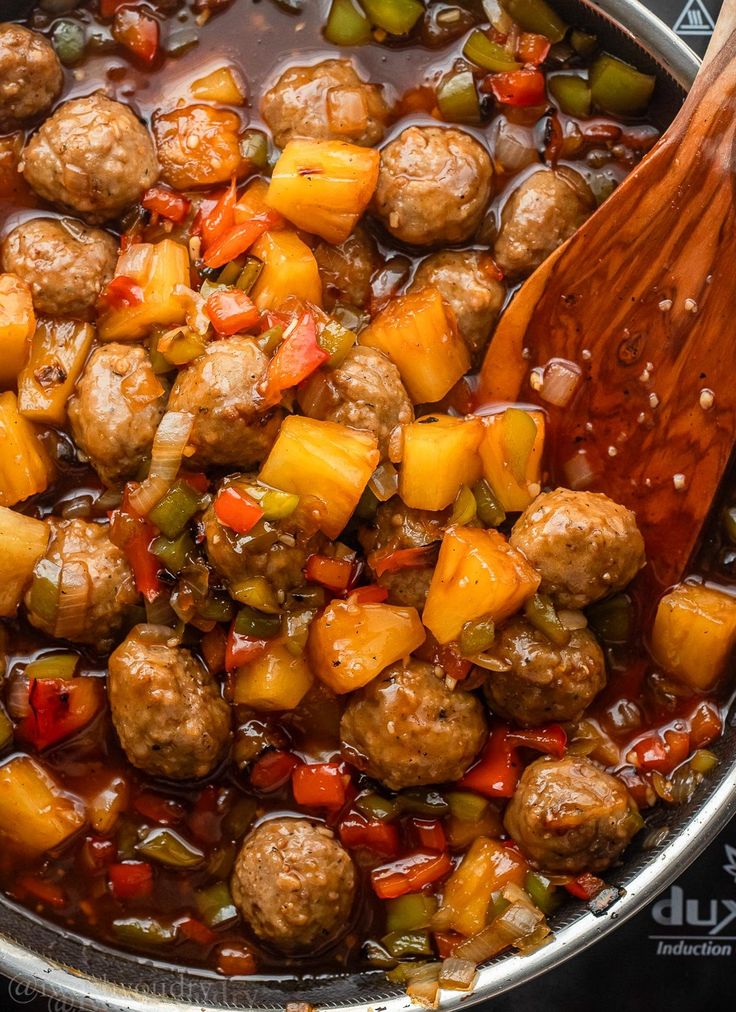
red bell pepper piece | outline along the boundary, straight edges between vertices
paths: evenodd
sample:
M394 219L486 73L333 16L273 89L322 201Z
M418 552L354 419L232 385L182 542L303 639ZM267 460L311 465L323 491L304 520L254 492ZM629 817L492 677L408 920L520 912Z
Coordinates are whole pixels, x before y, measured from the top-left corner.
M560 758L565 755L567 744L567 735L560 724L550 724L543 726L527 729L510 729L507 735L507 743L516 747L524 747Z
M545 61L548 55L551 47L550 41L543 35L527 32L523 32L520 36L517 48L517 58L523 63L528 65L537 66Z
M201 236L203 249L206 250L234 224L234 208L237 201L236 182L234 176L228 188L215 199L204 198L201 203L192 225L192 234Z
M350 600L360 604L369 603L381 603L387 600L388 596L388 589L375 584L354 588L350 593L349 598Z
M155 536L155 529L153 525L139 517L135 516L135 530L124 546L124 552L133 571L137 590L151 603L161 592L161 583L159 577L161 562L150 552L149 547Z
M257 972L257 964L254 954L244 946L227 943L220 948L217 960L217 969L223 976L238 976L251 975Z
M108 18L113 16L116 12L127 0L99 0L99 13L101 17Z
M205 312L212 323L217 333L222 336L231 336L237 333L252 330L258 323L260 319L260 312L245 292L238 289L219 289L211 294L204 305Z
M427 819L416 817L412 817L409 822L413 836L417 839L419 847L424 850L441 852L447 850L447 840L442 823L436 819Z
M394 861L377 867L371 873L371 884L377 896L382 899L396 898L407 893L419 891L425 886L439 880L453 870L452 861L446 852L440 853L418 850Z
M205 924L201 921L193 917L189 916L178 922L177 926L183 937L201 946L209 947L215 943L218 939L218 935Z
M297 757L288 752L281 750L272 750L259 757L252 766L250 777L251 786L260 791L265 793L277 790L289 781L295 769L300 763Z
M441 959L445 959L453 956L456 948L464 940L464 936L456 932L450 931L445 932L435 932L433 936L437 949L438 954Z
M98 308L116 310L122 308L129 308L141 304L144 300L143 289L134 279L124 275L117 275L111 279L101 294L98 301Z
M527 69L493 74L484 79L480 87L483 92L492 93L500 104L522 107L529 106L542 105L546 101L545 80L543 73L537 70Z
M222 490L217 496L214 506L215 513L219 521L224 525L238 533L243 534L250 532L263 516L264 512L255 499L232 485Z
M395 572L407 568L414 568L429 565L434 563L438 548L437 544L418 547L401 549L388 550L372 553L369 562L378 579L385 574Z
M296 803L309 807L322 807L330 809L339 809L345 805L350 777L342 763L321 763L317 764L301 764L292 771L292 789Z
M716 704L709 700L698 703L689 720L691 744L695 749L704 747L721 735L723 727L723 719L719 709Z
M317 341L317 332L315 320L310 311L306 311L294 318L286 330L283 338L269 364L265 387L265 399L268 405L277 403L284 391L299 384L329 359L329 354L320 347Z
M201 790L197 797L191 812L187 817L186 824L193 835L199 842L210 845L218 843L222 837L222 812L220 808L220 792L216 785L210 784Z
M17 739L41 751L76 733L89 723L102 707L104 700L104 688L100 679L83 676L69 679L31 679L28 702L31 710L16 727Z
M203 494L209 490L210 485L210 481L206 474L202 472L182 472L179 477L198 493Z
M266 213L245 222L233 225L212 241L205 254L204 259L205 265L210 268L219 268L243 255L263 233L275 225L275 217Z
M233 671L247 663L256 659L266 652L268 645L268 641L263 639L255 639L236 632L233 624L230 629L226 643L225 660L225 671Z
M460 787L475 791L487 797L512 797L522 770L516 747L508 741L509 728L500 724L492 729L485 747L478 762L470 769L458 783Z
M148 210L176 223L180 223L185 220L191 207L191 201L182 195L162 185L155 185L146 191L141 199L142 206Z
M159 51L160 29L158 21L153 17L139 10L122 7L115 12L112 28L112 34L115 40L145 64L149 65L154 62Z
M393 857L399 854L400 844L397 827L390 822L373 818L368 818L357 812L350 811L341 821L338 827L338 834L344 846L349 849L365 849L386 857Z
M203 635L200 646L203 658L208 669L213 674L218 674L226 670L227 638L226 634L221 626L216 625L213 629Z
M67 902L67 896L63 889L57 884L28 874L22 877L17 884L18 890L49 906L59 909L64 907Z
M589 873L584 873L576 878L572 878L564 883L564 887L569 893L577 898L584 900L590 900L605 888L605 882L601 879Z
M116 844L110 839L99 837L86 837L82 849L82 858L88 870L99 871L115 861L117 854Z
M635 743L627 754L627 759L638 769L646 771L654 771L664 774L670 773L687 758L691 751L690 736L686 730L668 729L662 735L659 731L653 733Z
M437 653L437 661L444 670L446 675L458 681L460 681L467 677L473 667L472 662L462 656L453 644L446 644L438 648Z
M127 861L111 865L108 871L111 890L114 897L120 901L141 899L149 897L153 890L153 868L149 863L141 861Z
M165 798L150 791L143 791L133 800L133 808L147 819L162 825L172 825L178 823L184 818L185 812L183 806L172 799Z
M354 578L355 570L354 564L351 560L331 558L322 555L314 554L308 558L304 572L306 579L310 582L318 583L337 593L345 591L349 588Z

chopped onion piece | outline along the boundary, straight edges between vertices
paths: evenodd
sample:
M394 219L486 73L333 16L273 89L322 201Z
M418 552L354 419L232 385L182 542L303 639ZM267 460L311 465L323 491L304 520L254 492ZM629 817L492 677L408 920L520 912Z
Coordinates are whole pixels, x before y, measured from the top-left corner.
M54 627L54 635L60 638L73 640L80 635L84 628L90 593L90 581L86 566L80 562L67 562L62 566L60 579L58 604Z
M526 945L537 947L549 933L543 913L532 902L524 891L510 882L504 887L502 895L508 904L493 920L489 925L480 932L458 945L455 951L455 957L478 964L498 954L511 945L521 951L526 951Z
M558 407L565 407L571 399L581 379L581 370L576 364L565 359L555 358L550 360L544 368L542 374L542 383L539 394L542 399Z
M495 30L502 34L508 34L513 24L511 17L502 8L498 0L482 0L483 11Z
M205 312L205 300L203 296L186 285L176 285L173 290L173 294L181 301L185 308L187 325L194 333L200 336L206 335L211 325L211 321Z
M389 438L388 455L391 462L395 464L399 463L403 460L404 438L404 431L402 426L398 426L392 430Z
M174 481L180 469L183 454L193 427L193 417L190 413L167 411L161 420L154 439L151 464L148 478L129 495L130 506L139 514L145 516L158 503Z
M381 502L386 502L398 492L398 472L394 466L390 461L386 461L378 466L369 480L368 486L377 499Z
M11 673L8 681L6 695L6 708L8 713L13 720L23 720L31 711L29 699L30 693L30 679L23 673L19 673L17 669Z
M119 257L115 271L115 276L122 276L129 277L138 282L142 281L148 276L153 255L154 247L152 243L133 243Z
M427 963L420 966L409 974L407 985L407 994L413 1003L418 1004L426 1008L437 1008L439 1001L439 985L440 963Z
M145 643L153 645L165 645L171 642L176 633L168 626L155 625L147 623L141 623L134 627L129 635L138 639L141 643Z
M572 631L586 628L588 624L587 618L583 612L579 610L565 609L560 609L557 613L557 617L565 629Z
M511 666L499 658L485 654L479 654L468 658L475 665L485 670L500 673L506 672L511 670Z
M580 490L587 489L592 483L595 473L592 468L585 450L581 449L569 460L563 466L564 470L570 489L575 490Z
M449 957L444 960L440 969L439 984L443 989L467 991L472 990L477 976L477 968L476 964L468 960L455 957Z

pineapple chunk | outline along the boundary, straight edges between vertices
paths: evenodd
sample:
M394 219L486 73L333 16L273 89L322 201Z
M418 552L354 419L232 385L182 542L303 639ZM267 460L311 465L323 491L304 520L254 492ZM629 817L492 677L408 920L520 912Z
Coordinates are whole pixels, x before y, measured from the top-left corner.
M470 367L469 352L457 329L454 316L437 289L430 287L394 298L359 337L360 344L375 348L385 353L397 366L403 382L415 404L436 402L445 396Z
M522 554L516 551L497 531L455 526L450 526L445 533L423 613L422 620L442 645L458 639L465 622L487 617L499 622L515 613L537 590L541 579Z
M321 421L293 415L284 419L275 443L262 467L259 477L266 485L301 496L296 516L306 527L315 525L331 538L337 538L352 515L369 480L379 461L376 438L371 434L328 421Z
M192 95L196 100L225 105L242 105L245 100L245 86L238 71L233 66L223 66L192 82L190 89Z
M668 674L696 691L708 691L723 674L736 642L736 598L723 590L698 584L683 583L678 585L660 600L652 632L652 652L656 660Z
M30 420L56 426L62 425L66 418L68 399L81 372L94 339L95 331L91 325L79 321L55 319L40 319L31 342L30 359L18 377L18 405L20 413Z
M238 669L234 676L233 703L250 707L256 710L269 711L291 710L297 707L312 685L314 677L305 658L301 655L295 656L288 649L284 642L278 640L270 644L264 655Z
M338 141L293 140L286 145L274 169L267 199L269 206L282 214L298 228L319 236L336 245L346 240L363 214L376 188L379 170L380 156L378 151Z
M84 809L80 800L67 792L39 762L27 756L16 756L0 767L0 833L30 852L39 853L57 848L81 829L85 822Z
M406 506L435 511L442 510L453 502L462 486L474 484L480 478L481 466L477 450L484 430L480 418L461 418L438 414L425 416L403 428L403 452L399 483L399 494Z
M522 887L529 867L519 852L497 840L479 836L474 842L444 886L442 904L433 921L433 926L443 931L450 929L468 937L477 934L486 926L488 919L488 910L492 895L510 882Z
M27 283L13 274L0 274L0 386L5 387L15 386L17 376L26 363L30 348L30 341L35 329L35 319L31 291Z
M263 262L263 268L251 293L251 298L260 310L276 310L288 299L292 297L322 307L322 287L317 262L311 250L292 230L268 231L252 246L251 253Z
M87 813L91 826L96 833L105 834L111 833L118 819L129 805L130 789L128 781L122 773L104 771L93 787L92 791L86 796Z
M52 466L33 424L19 413L16 395L10 391L0 395L0 506L11 506L45 490L48 486L53 474Z
M165 239L155 244L145 243L134 244L121 254L116 269L116 277L123 276L130 279L142 289L142 301L134 305L117 307L103 311L98 324L99 338L104 341L135 340L145 336L153 326L173 327L184 323L186 316L186 302L174 292L177 286L190 286L190 266L188 250L181 244L169 239Z
M377 603L359 603L355 601L333 600L311 624L308 645L309 656L315 673L336 694L349 692L362 687L379 675L384 668L409 655L425 641L426 634L416 609Z
M484 475L500 504L506 512L522 512L541 491L541 468L545 434L544 416L541 412L511 408L483 419L484 433L479 446Z
M23 515L5 507L0 507L0 617L11 617L15 615L25 590L32 578L34 567L38 561L45 553L49 537L49 531L47 522Z

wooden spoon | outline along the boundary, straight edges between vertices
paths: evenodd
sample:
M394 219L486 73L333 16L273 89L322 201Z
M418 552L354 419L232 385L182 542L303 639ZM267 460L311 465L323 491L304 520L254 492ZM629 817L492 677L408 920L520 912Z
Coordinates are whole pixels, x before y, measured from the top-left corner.
M601 491L635 511L647 545L649 576L661 589L677 581L685 571L730 458L736 434L736 0L726 0L699 74L679 114L663 137L599 210L523 284L500 321L481 370L478 402L523 400L542 404L550 411L550 464L559 481L572 487ZM565 407L552 407L536 389L543 370L554 358L581 375Z

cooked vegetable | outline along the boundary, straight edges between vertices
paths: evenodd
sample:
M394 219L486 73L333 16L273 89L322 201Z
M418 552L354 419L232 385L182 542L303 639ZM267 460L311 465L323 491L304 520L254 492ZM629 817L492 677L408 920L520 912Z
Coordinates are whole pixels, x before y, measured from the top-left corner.
M338 141L293 140L288 143L274 168L267 199L269 206L280 212L296 226L319 236L331 243L340 243L347 239L369 203L377 184L380 156L378 151Z
M388 932L400 934L426 929L430 927L438 906L438 900L433 896L429 896L422 893L412 893L387 901L386 906L386 925Z
M531 624L545 635L558 646L564 646L569 642L570 632L561 622L550 596L543 594L536 594L526 600L525 613Z
M25 850L38 853L56 848L80 830L84 824L84 808L79 799L65 791L45 768L37 761L27 756L15 756L0 767L0 833Z
M424 7L420 0L361 0L362 5L371 21L374 25L393 35L405 35L410 31L424 12Z
M99 339L107 341L133 340L143 337L154 326L175 326L185 323L186 304L176 290L180 286L188 286L190 281L189 256L186 247L170 239L164 239L157 243L137 243L130 246L121 254L116 269L116 275L102 296L103 309L98 324Z
M202 864L204 857L203 851L171 829L165 828L155 828L148 831L141 841L136 845L136 850L147 858L165 866L180 869L196 867Z
M0 617L14 617L26 588L32 579L34 567L45 552L49 538L49 529L46 522L20 514L0 505Z
M139 516L145 516L158 504L169 491L179 471L182 462L183 454L188 442L194 422L193 416L185 412L167 411L160 422L154 439L151 463L148 476L139 486L129 493L129 504Z
M30 344L30 357L18 376L18 407L21 414L32 421L55 426L61 426L66 418L67 401L81 372L95 336L94 327L79 321L44 318L39 320Z
M328 537L336 538L349 520L379 460L375 436L328 421L320 421L298 416L289 416L284 420L275 443L262 467L259 478L267 484L299 496L300 503L295 516L316 518L319 527Z
M543 914L531 901L525 892L515 882L509 882L504 888L498 901L494 906L495 912L490 924L473 937L460 944L455 951L456 956L477 963L485 961L512 945L522 952L530 952L544 943L550 933Z
M30 343L36 324L31 292L27 283L13 274L0 274L0 387L14 386L18 375L26 363L30 349Z
M293 297L318 306L322 305L322 287L316 260L308 246L291 230L267 231L252 247L252 253L264 265L250 294L259 310L279 309L286 300Z
M228 886L224 882L196 891L195 896L195 902L200 915L209 928L217 928L236 920L238 915L237 909L233 903Z
M478 124L481 120L481 110L474 78L470 71L462 71L449 74L444 77L437 89L437 102L443 119L448 122Z
M452 862L447 854L417 850L387 864L374 868L371 874L371 884L378 897L382 899L393 899L419 890L423 887L444 877L452 870Z
M559 42L565 35L567 31L567 26L545 0L503 0L503 7L515 22L527 31L543 35L552 42Z
M736 599L728 592L708 585L681 583L663 597L659 603L652 633L652 651L657 661L667 673L696 691L704 691L712 687L725 671L726 664L736 641Z
M454 316L437 289L429 287L394 298L359 337L360 343L384 352L396 365L414 403L430 403L440 400L470 367L469 351L458 332Z
M569 115L582 118L590 115L591 105L591 89L586 79L576 74L558 74L549 78L548 82L549 90L563 112Z
M498 532L465 527L450 527L444 536L436 568L433 574L422 620L440 643L448 643L459 637L466 622L486 617L498 622L514 613L537 589L541 579L521 554L513 549Z
M172 539L178 536L202 506L202 498L186 480L181 480L174 483L159 502L150 510L148 515L149 519L167 538Z
M488 71L495 72L507 72L520 69L521 64L515 60L506 47L496 42L491 41L483 31L476 30L469 37L463 49L463 55L472 63Z
M425 633L416 609L377 603L361 604L353 600L343 601L332 601L320 616L313 621L310 632L308 650L314 672L333 692L342 693L355 690L366 684L392 663L410 654L424 642Z
M463 486L471 486L479 479L481 465L478 451L484 432L481 420L477 418L460 418L447 415L436 414L423 417L403 428L403 451L399 482L399 493L406 506L422 509L441 510L451 504Z
M191 84L190 89L192 95L196 100L229 105L242 105L245 100L245 87L236 68L228 65L214 70L205 76L197 79Z
M302 763L292 771L292 789L296 803L309 807L320 807L338 811L344 807L351 778L342 763L326 763L308 764Z
M233 683L233 702L256 710L271 711L291 710L297 707L313 683L314 677L304 656L292 654L281 639L268 644L265 654L237 669Z
M17 726L17 736L22 743L41 751L78 732L92 720L103 706L105 697L104 687L100 679L89 677L79 677L66 679L51 678L31 679L28 700L29 712ZM59 614L63 611L60 605Z
M620 116L634 116L642 113L646 108L652 96L656 81L655 76L642 73L624 62L606 53L602 53L594 62L590 70L590 85L592 101L596 107L605 112Z
M360 45L371 40L371 24L357 5L357 0L333 0L324 30L325 39L334 45L347 46Z
M479 450L483 468L483 474L500 506L507 512L523 511L540 491L541 470L545 431L544 417L541 413L509 408L502 412L483 418L483 433Z
M119 773L113 771L106 783L101 786L97 786L94 793L86 799L87 814L91 826L95 832L104 835L108 834L112 831L121 815L128 807L130 790L127 779Z
M0 458L0 506L11 506L45 490L48 486L53 474L52 466L34 425L19 413L16 395L8 391L0 396L0 444L2 451Z

